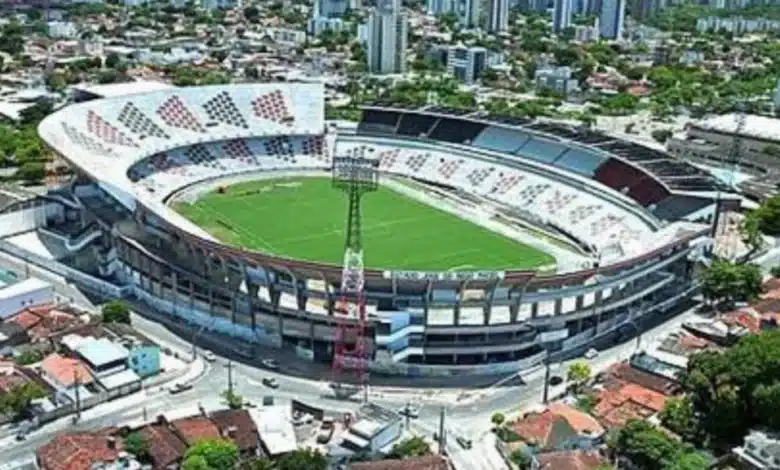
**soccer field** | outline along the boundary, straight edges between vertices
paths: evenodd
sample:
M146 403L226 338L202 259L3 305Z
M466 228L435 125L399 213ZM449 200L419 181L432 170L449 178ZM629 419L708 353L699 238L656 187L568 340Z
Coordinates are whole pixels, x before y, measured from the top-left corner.
M175 203L173 208L225 243L297 259L342 264L347 203L346 195L332 187L329 178L296 177L276 180L262 180L230 186L221 194L217 191L205 194L193 204L182 202ZM486 270L514 268L532 268L555 263L550 255L381 186L378 191L365 195L363 201L363 243L366 267L389 269L438 271L452 269L471 270Z

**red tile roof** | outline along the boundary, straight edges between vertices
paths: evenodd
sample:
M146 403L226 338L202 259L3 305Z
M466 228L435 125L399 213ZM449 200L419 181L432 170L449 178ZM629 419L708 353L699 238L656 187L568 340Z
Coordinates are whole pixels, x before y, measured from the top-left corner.
M744 311L737 311L729 312L722 315L721 320L727 325L732 326L737 325L745 328L752 333L758 333L761 329L761 319L759 315Z
M593 451L562 451L560 452L552 452L540 454L536 457L540 465L539 470L594 470L605 462L597 452Z
M511 429L524 441L530 444L543 446L547 441L555 420L563 419L548 411L540 413L530 413L523 418L517 420L510 424Z
M149 451L153 465L155 469L161 469L166 468L172 464L177 463L183 456L187 448L186 444L173 432L168 428L166 424L151 424L142 428L139 432L142 437L150 443L150 449Z
M41 369L56 380L63 386L68 387L74 384L77 377L81 384L91 383L93 380L92 376L88 368L84 363L77 359L65 357L58 354L52 354L44 359L41 363Z
M621 386L604 390L597 393L598 402L592 413L601 423L610 428L621 427L630 419L644 419L656 413L662 409L668 397L662 394L633 383L626 383Z
M617 382L620 387L625 383L633 383L657 392L669 395L675 393L678 387L673 381L632 367L630 363L626 362L622 362L611 366L604 374L607 386L613 385Z
M549 410L553 413L566 419L571 427L579 434L592 436L596 437L604 434L605 430L595 418L571 406L564 403L555 403L549 406Z
M18 373L11 374L5 375L0 375L0 394L7 393L12 389L19 387L30 381L27 377Z
M216 425L210 419L200 416L179 419L171 422L173 429L185 442L188 446L192 445L201 440L206 439L219 439L222 437Z
M41 317L37 315L29 310L24 310L18 314L6 320L6 321L15 323L26 329L30 329L38 324L42 321Z
M348 470L449 470L450 467L446 459L439 456L425 456L421 457L414 457L398 460L386 460L367 462L359 462L350 465Z
M242 452L253 451L257 449L258 445L258 433L256 425L247 410L242 409L238 410L233 410L229 409L215 412L210 415L211 421L218 427L223 438L229 439L233 440Z
M39 448L37 452L37 460L41 470L89 470L93 464L100 462L112 462L116 460L123 447L121 440L111 437L104 433L74 433L56 436L53 440ZM110 445L109 440L113 440L113 449Z

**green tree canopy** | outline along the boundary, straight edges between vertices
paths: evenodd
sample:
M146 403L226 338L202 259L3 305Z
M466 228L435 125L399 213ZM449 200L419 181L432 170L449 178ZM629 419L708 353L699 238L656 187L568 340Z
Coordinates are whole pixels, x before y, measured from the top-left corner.
M326 470L328 466L326 457L318 451L310 448L298 450L283 455L277 462L277 470Z
M102 318L105 323L121 323L130 324L131 320L130 315L130 308L128 304L121 300L114 300L103 305L102 310Z
M140 461L145 462L149 462L151 445L150 441L139 433L137 432L133 432L124 439L125 450L134 456Z
M25 162L21 165L15 174L15 177L27 184L36 184L41 182L45 176L45 164L42 162L33 162Z
M706 350L690 358L687 369L681 379L702 430L718 442L731 445L738 444L749 429L762 426L780 432L780 422L777 418L777 413L767 411L780 409L780 331L767 331L760 334L743 337L735 346L721 353Z
M408 457L416 457L428 455L430 454L430 446L422 437L416 436L404 440L398 443L393 446L389 455L388 456L389 458L402 459Z
M0 414L10 414L14 416L20 416L29 406L33 399L41 398L45 396L45 391L41 386L34 382L27 382L20 386L15 387L0 396Z
M673 468L680 470L704 470L708 467L704 459L704 466L693 466L702 461L693 450L686 445L672 438L646 421L634 420L628 422L624 428L619 431L614 443L615 451L622 457L630 460L635 467L645 470L667 470Z
M586 381L591 377L592 371L590 365L582 361L578 361L571 364L568 369L567 374L567 379L574 382L578 383L582 383Z
M236 444L230 441L219 439L204 439L189 448L185 453L182 468L189 470L233 470L238 461L239 453ZM205 469L202 467L205 463Z
M738 301L745 301L753 299L761 292L762 277L759 265L752 264L738 264L726 261L715 261L700 273L702 284L702 293L706 300L717 303L724 302L731 303Z

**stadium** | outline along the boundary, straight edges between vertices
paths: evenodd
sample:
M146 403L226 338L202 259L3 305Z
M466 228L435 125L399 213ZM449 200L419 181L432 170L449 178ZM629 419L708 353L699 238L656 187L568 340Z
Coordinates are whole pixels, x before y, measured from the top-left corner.
M314 362L332 361L339 320L334 308L340 287L347 201L330 183L333 158L349 156L378 161L380 190L364 196L363 215L368 370L378 374L447 376L514 372L583 352L604 339L617 340L672 312L696 293L695 266L706 254L716 201L731 203L727 189L707 172L659 151L591 130L540 121L526 121L434 107L407 108L379 102L364 108L361 123L325 122L322 85L285 83L179 88L140 93L73 104L50 115L39 126L40 137L77 171L77 178L34 203L12 210L37 211L23 222L65 237L69 255L62 258L85 275L69 277L88 288L94 278L181 321L234 337L237 350L251 352L258 345L289 349Z

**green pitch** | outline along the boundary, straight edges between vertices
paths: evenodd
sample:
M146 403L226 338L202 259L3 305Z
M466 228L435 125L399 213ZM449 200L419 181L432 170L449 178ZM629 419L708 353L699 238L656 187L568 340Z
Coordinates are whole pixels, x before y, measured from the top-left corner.
M233 185L224 190L208 193L193 204L180 202L173 205L176 210L224 242L291 258L338 264L342 263L347 202L346 195L331 186L331 179L297 177L287 179L263 180ZM381 186L378 191L365 195L363 201L363 244L365 252L365 262L368 267L401 270L441 271L450 269L467 270L499 270L511 268L532 268L554 264L554 259L550 255Z

